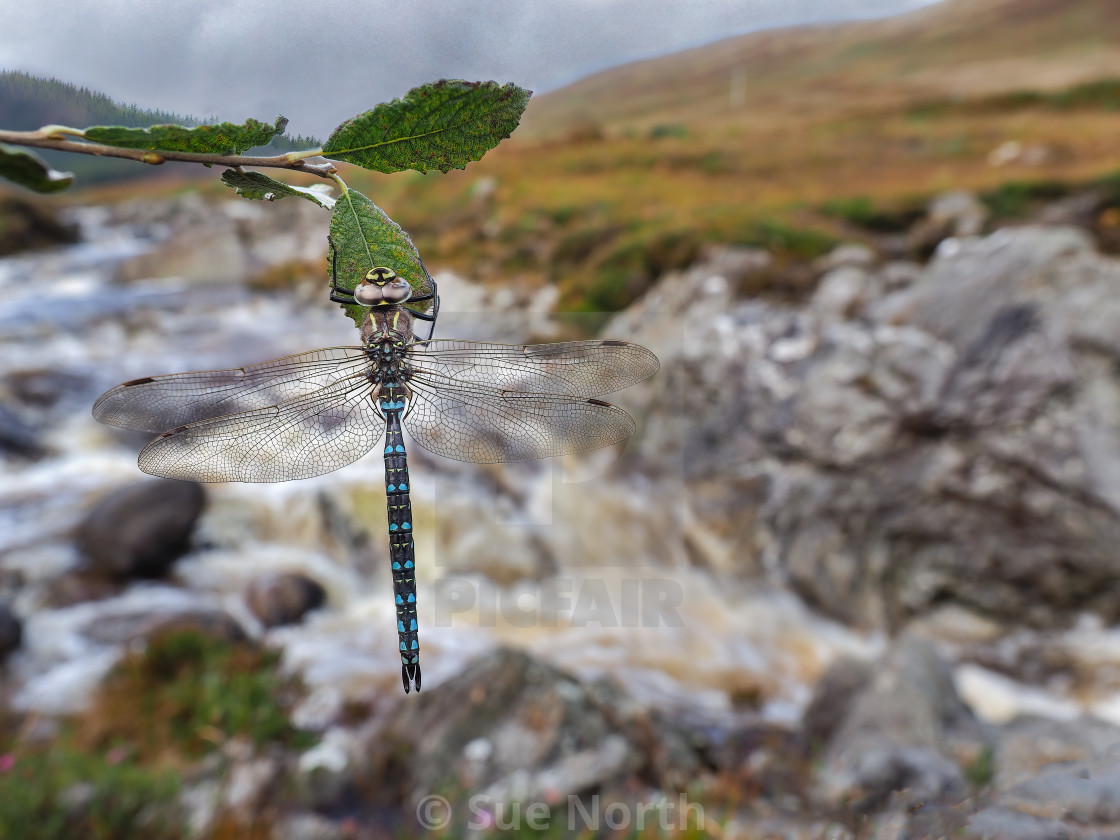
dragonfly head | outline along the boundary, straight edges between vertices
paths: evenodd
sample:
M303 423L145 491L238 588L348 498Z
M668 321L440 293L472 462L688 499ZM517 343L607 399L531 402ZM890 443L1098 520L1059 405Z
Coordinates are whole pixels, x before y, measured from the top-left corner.
M397 275L390 267L375 267L369 271L353 292L356 302L364 306L389 305L403 303L411 297L412 291L411 287L407 281Z

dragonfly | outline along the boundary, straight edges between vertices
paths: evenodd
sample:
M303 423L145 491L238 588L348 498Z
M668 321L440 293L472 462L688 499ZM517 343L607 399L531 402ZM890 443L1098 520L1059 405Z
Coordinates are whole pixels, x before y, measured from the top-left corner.
M492 463L539 459L584 452L619 444L635 432L635 421L626 411L598 398L651 377L660 367L656 355L640 345L618 340L594 340L525 345L431 338L438 311L438 290L430 277L416 289L388 266L373 267L350 291L337 283L338 272L332 273L330 300L363 308L360 345L323 348L239 368L142 377L120 384L98 397L92 415L101 423L158 434L139 454L139 469L154 476L202 482L277 482L323 475L352 463L381 443L384 460L390 558L404 692L421 687L416 599L415 552L407 455L402 427L423 449L459 461Z

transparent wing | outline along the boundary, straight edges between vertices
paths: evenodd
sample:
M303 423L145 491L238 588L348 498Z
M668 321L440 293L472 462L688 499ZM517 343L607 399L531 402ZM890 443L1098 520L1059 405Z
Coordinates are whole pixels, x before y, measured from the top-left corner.
M414 398L404 421L412 436L420 445L436 454L456 460L489 463L537 459L592 450L622 442L634 432L634 421L625 411L600 400L562 394L512 391L475 384L465 384L431 372L415 373L409 383Z
M181 373L137 379L119 385L103 394L93 406L93 416L105 424L146 431L162 432L180 425L271 406L314 393L336 381L346 378L369 367L368 357L361 347L334 347L307 352L241 368Z
M146 473L167 478L205 481L273 482L312 477L339 469L367 453L382 436L385 424L375 408L372 396L373 387L362 371L315 391L273 406L203 420L174 428L156 438L141 451L138 465Z
M588 341L530 345L511 345L453 340L434 340L412 346L409 351L409 362L420 372L461 383L528 393L560 394L572 397L590 397L614 392L652 376L660 367L656 356L645 347L620 341Z

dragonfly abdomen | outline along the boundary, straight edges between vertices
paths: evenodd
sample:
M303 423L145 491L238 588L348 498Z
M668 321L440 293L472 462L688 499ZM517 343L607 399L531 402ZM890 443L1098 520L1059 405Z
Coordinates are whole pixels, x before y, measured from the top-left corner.
M393 394L379 403L386 419L386 432L384 453L391 566L404 691L408 693L413 686L419 692L421 685L416 599L415 557L407 459L401 431L401 412L404 406L404 401Z

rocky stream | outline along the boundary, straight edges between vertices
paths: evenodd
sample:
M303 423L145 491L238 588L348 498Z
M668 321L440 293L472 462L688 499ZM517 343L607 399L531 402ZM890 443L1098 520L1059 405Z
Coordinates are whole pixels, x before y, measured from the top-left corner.
M82 242L0 259L0 698L26 739L54 737L54 721L83 712L115 664L170 627L281 652L281 668L304 683L290 722L316 742L306 749L252 746L234 738L182 776L183 825L203 838L229 813L244 826L263 819L275 839L383 836L424 827L463 832L507 829L513 814L565 815L567 828L630 831L638 814L656 814L722 838L1120 838L1120 262L1060 208L1025 225L989 229L969 195L943 198L920 223L943 231L927 263L892 257L889 249L847 244L816 263L816 291L798 303L742 295L774 262L762 249L711 246L688 270L669 274L601 333L650 347L662 361L658 376L611 398L638 418L639 432L623 449L552 462L485 466L448 461L411 447L425 685L419 697L400 693L380 459L373 455L323 477L274 485L199 485L146 479L134 462L144 438L95 424L89 407L104 389L135 376L248 364L319 347L356 343L357 333L326 295L325 281L261 283L287 264L320 264L325 250L326 214L302 202L209 204L190 194L172 201L71 209ZM502 288L437 274L443 305L436 336L517 342L565 337L552 290ZM442 796L449 822L431 817L432 796Z

